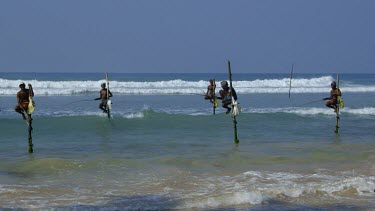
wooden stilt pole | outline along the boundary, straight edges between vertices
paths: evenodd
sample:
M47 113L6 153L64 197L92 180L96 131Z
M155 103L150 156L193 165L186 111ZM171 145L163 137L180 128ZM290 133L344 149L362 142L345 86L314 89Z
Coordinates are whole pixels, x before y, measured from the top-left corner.
M334 132L337 133L339 132L339 127L340 129L339 124L339 120L340 118L339 113L339 109L340 105L338 103L340 102L337 102L336 107L336 124ZM337 85L337 89L339 89L339 74L337 74L337 83L336 81Z
M31 115L29 116L27 122L28 120L28 151L29 153L33 153L33 149L32 136L32 129L33 131L32 124L32 120Z
M213 113L215 116L216 104L216 99L217 101L215 92L216 86L216 82L214 78L213 80L213 84L214 82L213 87Z
M234 115L232 115L233 124L234 128L234 141L237 145L239 142L237 134L237 125L236 116ZM232 87L232 76L230 62L228 59L228 68L230 84L230 88L231 100L233 96ZM232 103L232 111L234 110L234 106Z

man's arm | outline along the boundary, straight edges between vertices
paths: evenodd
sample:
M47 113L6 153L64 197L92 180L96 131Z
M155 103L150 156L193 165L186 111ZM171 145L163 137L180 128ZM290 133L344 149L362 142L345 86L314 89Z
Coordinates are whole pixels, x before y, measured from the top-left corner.
M32 97L34 97L34 94L33 89L31 84L28 84L29 88L29 95Z
M329 100L334 99L332 97L332 93L331 96L327 98L323 98L322 100Z
M207 97L211 86L210 84L207 88L206 95Z
M337 96L341 96L342 94L340 89L337 89Z
M231 88L232 96L233 96L235 100L237 100L237 96L236 92L234 88Z
M332 96L331 96L327 98L323 98L322 100L331 100L332 98Z
M96 100L101 100L102 98L102 92L100 90L100 97L93 99Z
M17 101L19 105L20 103L20 95L19 97L20 93L18 91L17 96Z
M109 98L113 96L111 92L109 91L111 90L108 90L109 96Z
M221 90L219 92L220 97L218 97L216 98L222 100L226 97L222 96L225 94L223 92L225 91Z

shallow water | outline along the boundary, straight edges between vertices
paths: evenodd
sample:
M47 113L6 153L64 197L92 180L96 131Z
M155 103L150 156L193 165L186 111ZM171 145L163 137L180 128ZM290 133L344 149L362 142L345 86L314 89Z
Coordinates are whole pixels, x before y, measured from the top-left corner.
M114 92L113 119L109 120L106 116L98 111L98 101L76 102L97 97L97 93L93 91L60 95L56 94L39 94L35 96L36 110L34 114L33 131L34 154L27 154L27 126L12 110L15 104L15 96L3 95L0 100L1 109L0 118L1 137L0 162L0 208L53 209L85 209L132 210L136 209L155 210L175 209L188 210L229 210L233 209L270 210L370 210L375 208L375 167L374 163L375 157L375 107L374 92L366 88L374 86L375 76L365 78L361 75L349 75L354 79L342 77L343 84L359 87L366 92L345 92L345 86L341 87L346 105L341 111L340 130L339 134L332 133L335 126L335 114L321 102L301 105L327 96L330 84L322 86L327 92L293 93L290 100L287 93L248 93L246 87L239 91L239 101L244 111L237 119L240 144L236 145L233 140L233 125L230 116L224 114L224 109L218 107L216 115L212 115L212 106L200 96L188 93L150 94L135 95L122 92ZM193 74L164 80L190 80L194 83L205 79L200 75ZM262 84L267 80L279 79L283 81L283 76L269 74L260 79ZM256 76L250 74L243 79L255 84ZM256 90L273 89L261 84ZM161 80L149 75L148 82ZM60 80L72 80L65 74ZM171 88L183 89L180 83ZM200 94L202 88L196 87L196 94ZM43 76L45 80L52 80L51 76ZM308 76L308 80L314 80L315 76ZM92 81L95 75L87 75ZM6 93L2 87L0 93ZM136 82L143 82L139 77ZM35 86L36 94L39 86Z

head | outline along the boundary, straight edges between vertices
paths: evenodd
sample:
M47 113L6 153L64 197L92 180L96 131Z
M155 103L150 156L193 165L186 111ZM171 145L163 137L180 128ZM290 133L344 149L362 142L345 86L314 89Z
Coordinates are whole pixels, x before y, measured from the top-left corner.
M23 83L22 82L19 86L20 89L25 89L25 84Z
M333 81L331 83L331 88L334 89L336 88L336 83L337 82Z
M214 80L212 79L209 80L210 84L214 84Z
M101 86L102 88L106 88L106 84L104 83L102 83Z
M226 81L222 81L221 83L221 87L224 87L222 88L227 87L228 87L228 82Z

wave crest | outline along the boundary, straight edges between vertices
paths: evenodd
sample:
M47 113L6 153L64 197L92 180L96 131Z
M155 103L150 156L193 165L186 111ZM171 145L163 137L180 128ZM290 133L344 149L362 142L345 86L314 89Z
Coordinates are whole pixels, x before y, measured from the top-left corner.
M175 80L148 82L126 81L111 81L110 88L113 93L128 95L158 95L179 94L183 95L194 94L202 94L208 86L208 82L203 80L195 81L188 81L177 79ZM32 80L28 81L0 79L0 95L15 95L18 91L18 85L23 82L32 84L37 95L73 95L98 92L100 88L100 84L105 80L91 81L44 81ZM238 93L242 94L261 93L289 93L289 78L282 79L269 79L246 81L233 81L233 85ZM324 76L320 77L307 79L293 79L291 92L295 93L325 93L330 89L329 85L333 79L331 76ZM345 92L375 92L375 86L369 86L349 84L342 88ZM220 82L216 83L218 90L220 87Z

